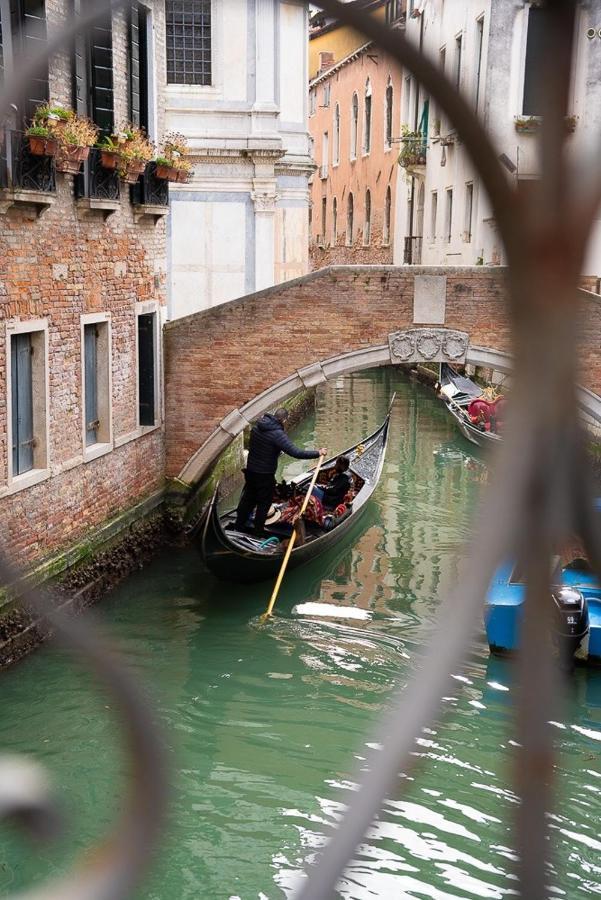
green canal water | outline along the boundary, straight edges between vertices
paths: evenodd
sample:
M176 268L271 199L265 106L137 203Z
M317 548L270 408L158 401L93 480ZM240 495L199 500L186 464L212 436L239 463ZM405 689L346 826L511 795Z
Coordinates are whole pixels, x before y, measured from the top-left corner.
M169 738L173 788L170 822L163 850L139 897L161 900L291 898L305 866L323 846L325 834L344 808L373 737L374 727L396 684L404 685L436 620L441 590L455 578L478 489L487 475L428 390L387 369L341 378L318 393L315 415L294 433L299 443L342 449L380 424L392 390L397 390L388 454L381 483L364 517L342 546L287 577L273 623L258 626L271 585L240 587L219 583L204 571L194 550L169 551L118 588L100 609L104 625L152 693ZM401 795L391 798L350 864L338 893L343 898L502 898L516 894L510 824L517 802L510 785L513 686L511 664L490 658L481 634L456 678L457 695L443 700L444 718L421 735L416 752L422 761ZM6 829L0 832L0 896L67 869L76 852L98 837L123 803L125 768L109 698L97 690L74 658L48 646L0 677L0 749L32 755L48 767L69 812L71 827L57 846L32 850ZM601 895L601 672L576 671L562 720L554 724L561 757L556 775L561 797L550 821L555 855L548 897L582 898ZM294 461L285 472L301 471Z

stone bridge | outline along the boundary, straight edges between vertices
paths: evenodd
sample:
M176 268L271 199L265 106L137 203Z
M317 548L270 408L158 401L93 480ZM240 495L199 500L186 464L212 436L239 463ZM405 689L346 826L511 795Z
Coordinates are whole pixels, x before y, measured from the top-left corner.
M343 373L383 365L433 361L470 362L504 371L510 370L510 331L505 302L505 270L498 267L453 268L372 266L333 266L165 325L165 379L167 476L191 485L199 480L225 447L254 419L303 387L313 387ZM601 297L582 290L585 314L580 336L582 383L580 398L588 416L601 423L601 346Z

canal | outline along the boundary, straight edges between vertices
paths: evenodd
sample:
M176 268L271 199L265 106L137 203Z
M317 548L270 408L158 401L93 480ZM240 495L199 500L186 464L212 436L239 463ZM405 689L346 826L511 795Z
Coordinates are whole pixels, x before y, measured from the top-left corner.
M323 844L324 830L339 817L371 741L372 725L387 703L394 684L405 683L435 622L441 589L455 578L477 493L488 474L427 389L385 369L342 378L319 391L315 414L293 434L299 444L342 449L380 424L392 390L397 390L387 458L381 484L364 517L342 546L287 576L273 622L263 628L257 622L270 594L270 584L242 587L220 583L205 573L194 550L170 550L115 590L100 609L105 626L153 694L169 736L174 799L166 842L151 878L138 895L149 900L261 900L291 897L300 872ZM444 719L421 735L416 752L422 762L401 795L391 799L350 865L339 892L343 898L501 898L515 893L510 821L518 802L510 787L513 688L511 664L489 657L483 634L473 643L465 667L455 673L457 694L443 699ZM75 853L99 836L120 807L126 779L110 699L97 691L84 669L66 654L48 646L0 676L0 749L31 755L48 766L64 798L72 826L58 845L31 850L5 829L0 847L0 896L67 868ZM561 759L556 773L561 799L550 820L556 857L549 879L549 897L584 898L601 894L599 819L601 812L601 672L576 671L562 721L554 723ZM287 464L286 474L300 472L303 464Z

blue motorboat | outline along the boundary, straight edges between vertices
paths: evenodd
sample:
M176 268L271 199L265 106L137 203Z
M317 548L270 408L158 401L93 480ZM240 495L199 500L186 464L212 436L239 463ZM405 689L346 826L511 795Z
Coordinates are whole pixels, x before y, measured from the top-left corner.
M601 665L601 585L584 557L577 557L566 565L558 564L558 575L550 599L553 606L554 642L559 657L564 664L570 665L575 659L593 665ZM485 627L490 650L494 653L510 653L518 648L526 586L518 567L512 563L507 563L498 569L491 584L485 605Z

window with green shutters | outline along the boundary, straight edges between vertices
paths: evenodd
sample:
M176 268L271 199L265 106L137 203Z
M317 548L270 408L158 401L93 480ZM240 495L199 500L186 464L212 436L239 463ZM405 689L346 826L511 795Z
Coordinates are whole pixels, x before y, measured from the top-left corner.
M78 33L73 46L73 103L78 115L88 116L100 127L102 135L110 135L114 130L113 54L112 29L112 13L110 7L97 18L87 33ZM73 0L73 11L75 16L82 16L92 9L92 0Z
M12 100L17 128L21 128L27 126L37 107L49 101L49 88L48 63L44 53L47 40L46 10L44 0L0 0L0 13L2 76L5 70L11 72L17 60L26 65L36 64L32 75L23 84Z

